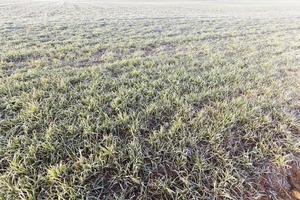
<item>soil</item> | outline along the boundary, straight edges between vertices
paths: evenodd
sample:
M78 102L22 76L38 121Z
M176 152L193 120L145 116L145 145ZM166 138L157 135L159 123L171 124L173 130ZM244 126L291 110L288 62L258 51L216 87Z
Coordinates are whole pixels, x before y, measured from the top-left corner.
M263 194L263 197L259 199L262 200L300 200L300 170L299 163L293 162L290 166L283 169L278 169L276 166L272 165L268 167L268 173L261 177L259 182L258 185Z

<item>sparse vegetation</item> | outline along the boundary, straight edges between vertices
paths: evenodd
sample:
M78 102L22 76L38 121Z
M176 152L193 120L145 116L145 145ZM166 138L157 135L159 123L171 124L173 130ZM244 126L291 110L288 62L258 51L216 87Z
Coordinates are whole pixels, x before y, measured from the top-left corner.
M299 152L300 108L299 103L300 43L299 6L267 6L231 4L214 5L208 2L200 3L163 5L116 4L100 3L95 1L83 2L65 2L0 3L0 199L7 199L293 199L300 191L298 187ZM278 185L274 186L271 182L280 178Z

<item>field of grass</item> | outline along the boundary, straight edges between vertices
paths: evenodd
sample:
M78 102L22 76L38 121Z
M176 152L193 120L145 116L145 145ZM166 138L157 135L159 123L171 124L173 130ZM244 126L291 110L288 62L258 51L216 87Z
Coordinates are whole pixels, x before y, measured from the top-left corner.
M86 1L0 1L0 199L208 199L297 199L300 190L300 5L292 4L248 3L242 4L210 1L178 3L106 3L90 0Z

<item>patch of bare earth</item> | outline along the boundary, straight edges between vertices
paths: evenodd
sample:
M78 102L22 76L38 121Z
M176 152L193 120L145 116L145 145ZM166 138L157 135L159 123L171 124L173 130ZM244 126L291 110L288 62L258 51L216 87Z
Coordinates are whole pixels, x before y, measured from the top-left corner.
M257 189L261 191L262 195L260 200L300 200L300 170L299 163L293 161L289 167L283 168L279 168L274 165L269 165L265 174L261 176L257 184Z

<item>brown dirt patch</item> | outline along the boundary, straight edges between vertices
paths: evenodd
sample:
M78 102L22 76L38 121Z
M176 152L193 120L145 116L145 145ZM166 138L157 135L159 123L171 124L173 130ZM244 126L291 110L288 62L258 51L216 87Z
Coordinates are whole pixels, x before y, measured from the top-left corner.
M258 182L258 185L259 189L263 195L260 199L261 200L300 200L300 170L299 163L293 162L290 166L283 169L279 169L275 166L274 165L270 165L267 169L267 173L260 178Z

